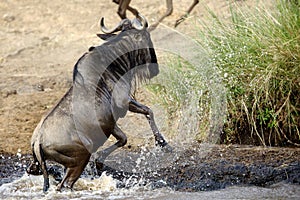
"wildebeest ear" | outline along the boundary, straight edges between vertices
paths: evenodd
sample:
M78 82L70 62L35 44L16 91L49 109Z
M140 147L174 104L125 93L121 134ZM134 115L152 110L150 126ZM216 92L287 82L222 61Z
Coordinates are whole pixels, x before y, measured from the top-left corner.
M103 40L106 40L110 38L111 37L115 36L117 34L97 34L97 36Z

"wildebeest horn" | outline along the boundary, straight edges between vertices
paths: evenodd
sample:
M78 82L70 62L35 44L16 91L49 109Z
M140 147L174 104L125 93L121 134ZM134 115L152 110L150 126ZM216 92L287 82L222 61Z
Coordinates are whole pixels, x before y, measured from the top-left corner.
M148 23L145 17L140 14L138 14L138 17L140 21L137 20L137 18L132 21L132 27L138 30L142 30L148 27Z
M115 31L120 31L122 27L122 25L124 22L124 20L121 21L117 26L112 29L109 30L109 28L108 30L104 24L104 18L102 17L100 21L100 27L102 32L107 34L117 32Z
M125 24L126 24L133 27L134 28L138 30L142 30L148 27L148 23L145 17L139 14L138 17L139 18L136 18L130 22L128 19L123 19L118 25L113 28L109 30L104 24L104 18L102 17L100 21L100 27L102 32L108 34L113 33L119 31L121 31L123 27L121 27ZM129 25L130 23L132 25ZM128 23L129 21L129 24Z

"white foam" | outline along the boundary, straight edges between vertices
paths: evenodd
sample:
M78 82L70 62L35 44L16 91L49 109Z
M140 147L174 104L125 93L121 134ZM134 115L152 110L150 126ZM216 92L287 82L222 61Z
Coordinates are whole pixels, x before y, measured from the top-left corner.
M43 182L43 176L31 176L25 175L19 179L7 184L0 186L0 199L17 200L28 200L26 199L35 200L45 199L50 200L89 199L125 200L134 199L149 199L164 200L187 199L191 200L206 199L259 199L298 199L300 196L300 190L298 185L278 184L268 188L252 187L239 187L235 186L220 190L208 192L197 192L193 193L185 192L176 192L166 187L159 189L152 190L151 187L137 185L129 189L123 189L117 188L118 181L114 179L111 176L104 174L99 178L91 180L86 178L81 178L75 183L73 191L67 189L60 192L56 191L56 183L51 179L50 183L51 185L48 192L45 195L42 190Z
M49 190L45 193L43 193L43 176L30 176L26 174L20 178L10 183L4 184L0 187L0 195L2 199L77 199L77 198L81 199L85 197L91 197L96 195L98 197L104 197L113 192L117 189L117 180L115 180L110 176L103 173L101 177L93 180L86 178L80 178L75 184L73 190L65 189L61 192L56 191L56 187L57 183L50 176L50 186Z

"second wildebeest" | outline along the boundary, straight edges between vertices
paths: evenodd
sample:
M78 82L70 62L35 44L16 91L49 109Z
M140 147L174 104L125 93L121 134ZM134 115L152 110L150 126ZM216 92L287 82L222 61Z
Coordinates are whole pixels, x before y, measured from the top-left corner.
M88 162L92 153L96 152L99 147L112 135L117 139L116 143L101 152L99 157L95 160L97 168L101 168L106 157L113 151L126 144L127 140L126 136L121 130L116 123L119 118L125 116L127 111L144 114L148 120L155 137L156 144L167 149L171 149L160 133L155 123L152 111L147 107L134 100L131 95L134 89L134 84L139 81L148 80L157 75L159 71L155 51L149 34L146 28L148 23L142 16L139 20L135 19L131 21L127 19L122 20L114 29L110 30L106 29L102 17L101 24L102 30L106 33L99 36L109 40L102 45L95 47L91 47L77 62L74 68L73 75L73 82L72 86L60 101L40 122L34 131L31 142L34 160L27 172L30 174L43 174L44 178L44 185L43 190L47 191L49 187L49 181L46 160L51 160L61 164L66 168L65 174L57 189L60 190L64 187L72 188L74 184L80 176ZM116 31L121 31L118 35L110 34Z

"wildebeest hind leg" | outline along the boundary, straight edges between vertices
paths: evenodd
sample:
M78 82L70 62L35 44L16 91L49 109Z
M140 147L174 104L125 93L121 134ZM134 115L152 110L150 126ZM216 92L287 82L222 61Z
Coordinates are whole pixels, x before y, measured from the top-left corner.
M66 169L65 175L63 179L59 185L57 186L57 190L60 191L64 187L72 189L74 184L78 179L82 173L89 160L89 157L86 158L78 162L78 165L75 167L70 167Z
M97 171L100 172L102 171L103 167L104 164L103 164L107 156L117 149L118 148L124 146L127 142L127 138L126 136L120 128L116 125L115 126L112 134L118 141L114 144L100 152L98 152L96 153L96 157L95 162Z
M168 152L172 151L172 147L167 143L159 131L154 120L154 116L152 110L148 107L144 105L141 104L133 99L130 99L129 106L129 111L136 113L144 114L146 117L149 123L153 133L155 137L155 144L161 146L159 147L164 147L164 150Z

